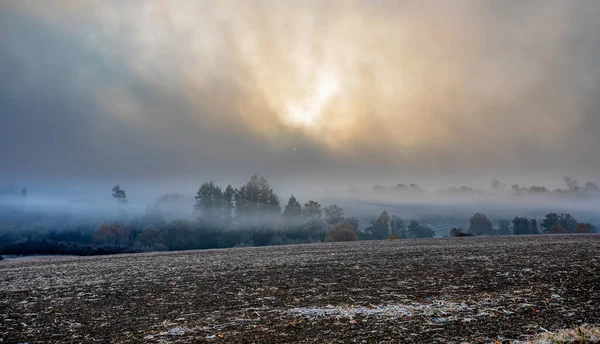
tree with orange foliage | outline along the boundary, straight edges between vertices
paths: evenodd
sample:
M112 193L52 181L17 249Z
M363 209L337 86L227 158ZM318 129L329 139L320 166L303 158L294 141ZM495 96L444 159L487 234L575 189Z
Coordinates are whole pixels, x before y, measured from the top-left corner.
M113 246L126 246L130 244L131 229L121 226L120 224L115 222L116 223L107 223L103 224L97 232L94 238L95 242Z
M576 226L575 232L578 233L593 233L594 231L594 226L593 226L590 224L582 223L578 223Z
M335 226L326 234L325 239L326 242L355 241L359 240L354 230L349 225L345 224L339 224Z
M557 224L558 225L554 225L548 232L548 233L553 234L557 234L566 233L566 230L561 226Z

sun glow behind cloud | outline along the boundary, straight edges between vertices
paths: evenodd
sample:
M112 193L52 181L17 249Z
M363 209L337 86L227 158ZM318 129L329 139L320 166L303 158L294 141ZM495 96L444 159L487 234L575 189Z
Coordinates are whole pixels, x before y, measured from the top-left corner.
M331 97L335 95L339 90L339 85L338 81L333 75L325 73L320 73L317 78L317 83L313 92L303 101L292 100L287 107L287 120L293 124L304 126L316 126L320 120L327 120L322 118L321 118L323 109L327 104Z

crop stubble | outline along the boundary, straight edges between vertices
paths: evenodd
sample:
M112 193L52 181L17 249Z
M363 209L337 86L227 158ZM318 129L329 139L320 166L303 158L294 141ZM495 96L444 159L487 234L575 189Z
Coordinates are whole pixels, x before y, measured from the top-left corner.
M220 342L227 343L319 342L471 342L526 339L538 333L600 322L600 235L538 236L379 241L122 255L80 258L70 257L0 261L0 342L11 343L147 342L154 343Z

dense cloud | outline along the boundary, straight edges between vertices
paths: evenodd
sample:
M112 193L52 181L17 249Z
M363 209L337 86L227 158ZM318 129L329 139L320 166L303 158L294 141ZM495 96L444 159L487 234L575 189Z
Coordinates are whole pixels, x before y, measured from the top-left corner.
M243 176L256 172L275 177L345 176L406 179L411 176L448 177L556 178L569 174L591 179L600 166L598 96L600 89L600 4L595 1L527 1L518 3L491 1L403 1L308 1L302 2L248 1L16 1L0 0L0 175L40 177L75 176L94 178L118 177Z

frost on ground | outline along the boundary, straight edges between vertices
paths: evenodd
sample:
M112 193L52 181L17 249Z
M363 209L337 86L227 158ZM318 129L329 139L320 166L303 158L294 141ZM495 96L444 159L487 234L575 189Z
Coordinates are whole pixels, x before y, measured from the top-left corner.
M324 307L314 308L306 307L289 309L289 314L311 318L316 317L353 318L357 316L384 317L388 318L419 317L425 321L441 323L460 320L465 321L470 321L476 318L481 317L489 316L493 314L482 310L480 311L475 307L471 307L463 303L461 304L451 302L435 301L430 304L400 305L396 304L388 305L381 305L365 307L345 306L333 306L329 305Z
M574 329L561 330L554 333L549 332L538 335L534 340L529 342L533 344L554 344L563 343L586 344L591 344L600 343L600 328L595 326L585 325Z
M599 325L600 314L600 235L538 236L382 241L140 254L82 258L53 258L0 261L0 343L63 343L67 342L172 343L220 342L225 343L321 342L336 343L358 342L463 343L541 340L550 332L561 336L561 329L574 329L586 324Z

